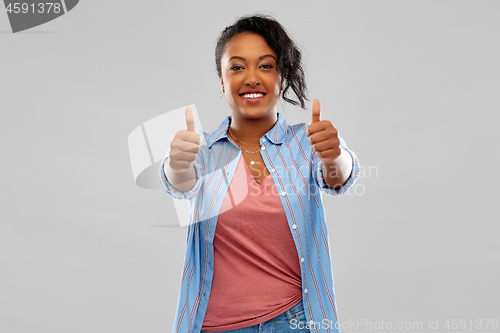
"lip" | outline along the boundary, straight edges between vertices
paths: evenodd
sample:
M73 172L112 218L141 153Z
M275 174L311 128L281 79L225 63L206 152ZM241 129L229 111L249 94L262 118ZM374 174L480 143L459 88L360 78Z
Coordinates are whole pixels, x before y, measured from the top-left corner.
M241 93L240 92L240 96L244 94L253 93L261 93L265 95L266 93L265 91L254 89L250 90L246 90Z
M239 95L241 99L242 99L244 103L253 104L259 103L263 101L266 96L266 92L265 92L261 90L251 89L253 90L247 90L243 92ZM249 99L243 97L242 95L246 94L250 94L251 93L260 93L265 95L259 98Z

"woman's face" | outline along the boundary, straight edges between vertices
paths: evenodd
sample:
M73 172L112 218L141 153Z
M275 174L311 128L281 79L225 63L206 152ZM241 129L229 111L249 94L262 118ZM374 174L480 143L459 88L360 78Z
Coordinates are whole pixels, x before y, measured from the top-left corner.
M255 119L271 115L276 112L276 105L279 99L281 88L281 81L276 66L277 57L261 35L253 33L242 33L235 36L226 43L224 53L221 59L221 82L224 87L227 100L233 112L233 116L240 116L247 118Z

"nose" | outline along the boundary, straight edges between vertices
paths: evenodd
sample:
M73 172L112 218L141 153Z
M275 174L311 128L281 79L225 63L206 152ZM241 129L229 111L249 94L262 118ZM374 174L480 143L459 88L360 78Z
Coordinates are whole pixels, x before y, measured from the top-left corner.
M248 69L246 73L247 74L246 79L246 84L250 85L251 86L256 86L256 85L260 84L260 79L259 75L257 71L252 69Z

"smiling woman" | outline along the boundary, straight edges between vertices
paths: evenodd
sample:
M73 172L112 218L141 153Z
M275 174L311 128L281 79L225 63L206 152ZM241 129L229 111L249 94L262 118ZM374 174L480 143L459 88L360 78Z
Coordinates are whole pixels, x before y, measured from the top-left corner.
M337 320L327 226L325 220L321 191L336 195L343 194L352 187L359 174L359 163L355 154L349 149L330 121L320 119L320 106L317 100L313 102L311 124L302 123L290 126L275 108L281 96L286 102L305 108L306 88L300 52L279 23L267 16L251 16L242 18L222 32L216 47L216 67L231 113L214 132L208 133L195 130L192 110L186 109L187 130L179 131L171 142L169 155L163 161L160 170L161 184L170 195L190 201L192 223L188 226L184 268L173 332L295 332L300 331L335 332ZM296 101L285 96L290 88L298 99ZM305 322L329 323L308 328Z
M230 40L227 44L222 59L221 71L219 75L223 89L232 112L232 120L231 127L232 133L243 141L258 144L261 136L273 126L277 118L275 107L280 97L282 81L276 67L276 55L266 42L262 36L254 33L241 33Z

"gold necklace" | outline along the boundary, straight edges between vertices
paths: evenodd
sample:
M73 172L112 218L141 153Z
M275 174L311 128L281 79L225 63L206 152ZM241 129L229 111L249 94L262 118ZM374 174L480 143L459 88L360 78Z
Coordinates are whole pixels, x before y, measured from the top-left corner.
M254 151L256 152L249 151L245 149L238 144L238 142L240 142L244 144L247 144L245 143L240 141L234 138L234 137L228 126L229 135L230 133L231 138L235 140L238 147L242 150L250 154L255 154L260 152L260 150ZM248 157L243 154L243 156L250 160L250 164L253 165L255 164L255 161L259 161L258 160L263 157L261 156L257 159L254 160ZM252 145L248 144L246 145L253 146L260 146L258 145Z
M230 127L228 127L228 130L231 137L237 142L239 142L246 145L251 146L261 146L259 145L254 145L246 143L243 142L236 139L235 138L233 134L230 129Z
M249 161L250 159L250 164L253 165L254 165L256 161L260 160L262 157L261 155L258 159L254 160L251 159L243 154L243 156L247 158Z

